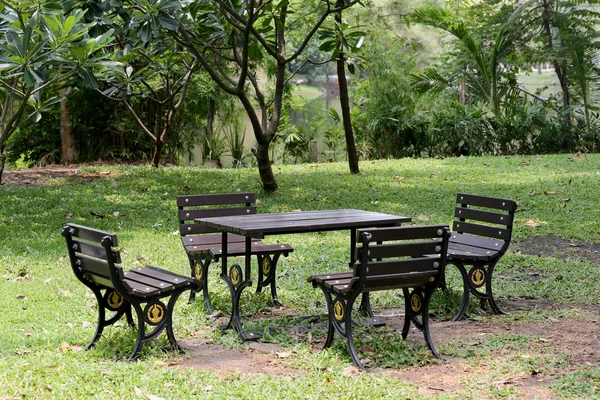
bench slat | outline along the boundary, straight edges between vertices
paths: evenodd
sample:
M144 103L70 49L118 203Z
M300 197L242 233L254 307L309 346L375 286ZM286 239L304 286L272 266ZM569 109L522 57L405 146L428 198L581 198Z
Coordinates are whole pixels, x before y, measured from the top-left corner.
M127 278L142 282L150 282L146 279L154 280L160 282L157 287L166 287L159 284L162 283L171 287L178 288L187 286L191 280L191 278L177 274L151 266L147 266L143 268L136 268L126 272Z
M457 218L474 220L484 222L501 225L508 226L512 225L513 219L513 215L493 212L468 208L460 207L456 207L454 216Z
M453 233L450 238L449 245L458 244L470 245L475 247L479 247L483 249L496 250L501 250L506 243L502 240L495 240L482 237L461 234L459 233Z
M106 277L110 279L110 275L109 266L107 261L89 257L81 254L76 256L76 260L77 266L82 273L89 273L100 276Z
M384 275L379 277L374 276L367 280L363 289L363 291L369 292L373 291L388 290L422 286L430 283L430 278L435 277L439 275L439 271L425 271L415 273L393 274Z
M361 229L357 231L357 237L358 239L363 232L369 232L372 237L372 242L382 242L394 240L408 240L416 238L432 238L441 237L442 228L447 227L446 225L434 225L432 226L411 226L405 227L401 230L398 230L397 227L375 228ZM416 235L418 231L418 237Z
M76 224L69 223L67 226L75 230L74 236L86 240L100 243L104 237L109 236L112 240L113 246L118 246L117 238L116 234L104 231L99 230Z
M248 207L224 208L198 209L193 209L179 210L178 214L180 221L192 221L196 218L203 218L224 216L245 215L256 214L256 207L252 206Z
M369 247L369 259L375 259L393 257L399 257L408 256L406 257L419 256L425 254L439 253L441 248L441 243L430 240L427 242L393 243L388 242L388 243L381 245L374 245ZM356 258L360 260L360 255L362 248L357 248L357 254Z
M409 273L415 271L415 272L432 271L439 271L442 267L438 259L434 257L420 257L422 258L404 259L397 260L399 259L380 261L372 261L367 264L367 272L366 276L368 280L373 276L378 276L388 274Z
M229 204L236 204L255 203L255 193L232 193L228 194L197 195L185 196L177 196L177 207L198 206L220 205Z
M492 208L504 210L509 211L515 211L517 207L516 202L507 199L495 198L459 193L457 194L456 203L458 204L471 205L481 207Z
M450 243L448 249L448 255L457 255L459 254L464 255L468 255L471 257L481 257L482 259L489 258L495 258L499 253L501 249L490 249L458 243Z
M504 240L502 241L510 240L511 234L510 230L502 228L487 226L466 222L457 221L453 221L453 231L460 233L464 233L478 235L490 238L494 238Z
M97 258L101 259L106 260L106 252L105 248L99 245L90 243L73 238L73 243L77 245L76 252L91 256ZM121 263L120 251L112 249L113 259L115 263Z

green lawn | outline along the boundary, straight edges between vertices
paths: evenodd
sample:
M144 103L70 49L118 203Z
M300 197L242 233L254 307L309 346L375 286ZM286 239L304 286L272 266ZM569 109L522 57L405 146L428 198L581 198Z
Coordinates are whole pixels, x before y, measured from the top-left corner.
M135 363L120 360L130 352L135 336L122 326L108 328L93 351L81 351L93 334L97 310L88 291L73 277L60 228L69 221L118 233L126 267L150 264L188 274L187 260L179 242L175 197L180 194L256 191L260 213L339 208L356 208L410 216L417 224L451 223L456 192L461 192L514 199L519 204L513 237L517 240L544 235L600 243L600 213L597 201L600 190L600 155L554 155L550 156L380 160L361 162L361 176L349 175L347 163L273 166L280 189L272 194L263 193L256 169L218 170L176 167L153 169L146 166L114 166L87 168L83 171L104 171L101 179L90 182L62 179L48 182L46 186L0 186L0 326L0 399L24 398L216 398L420 398L417 385L391 374L347 374L350 358L339 338L331 351L319 352L307 334L295 335L288 331L266 336L266 340L286 348L291 355L282 361L294 374L255 374L243 372L223 373L170 367L179 357L163 351L166 344L164 336L145 347ZM582 307L600 302L598 266L588 261L522 255L509 252L498 268L499 301L509 297L542 299L553 305L567 304ZM471 347L438 346L439 352L460 358L465 370L477 371L484 365L505 379L523 371L546 370L555 378L544 384L555 397L594 398L600 374L598 365L565 365L566 355L541 353L532 358L509 357L501 348L521 348L524 338L510 333L487 336L478 351ZM291 311L292 319L248 322L250 328L262 329L271 324L286 326L297 316L324 313L322 294L305 283L308 274L341 270L347 267L348 233L333 232L267 238L268 242L285 241L293 244L295 252L279 263L279 298ZM382 341L377 331L366 332L362 343L375 349L375 365L427 374L426 366L438 363L424 354L422 340L409 344L396 340L399 334L387 331ZM201 339L244 352L247 347L234 332L221 333L198 302L189 304L182 298L175 309L176 334L179 339ZM439 398L520 398L518 388L474 384L473 379L487 381L489 377L482 373L465 377L462 388L454 393L440 392ZM269 296L247 290L242 298L244 321L270 305ZM506 317L480 316L482 321L533 321L562 317L542 308ZM210 275L213 306L226 312L228 305L226 289L214 267ZM390 296L378 295L373 300L375 310L398 306ZM541 271L535 285L521 276L532 270ZM322 337L325 332L319 327L310 337Z

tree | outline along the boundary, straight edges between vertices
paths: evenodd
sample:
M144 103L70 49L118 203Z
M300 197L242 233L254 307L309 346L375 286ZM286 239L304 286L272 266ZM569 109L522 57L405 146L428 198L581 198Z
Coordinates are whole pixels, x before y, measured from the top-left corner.
M289 90L287 85L294 73L288 71L288 66L300 56L317 31L329 16L356 4L360 0L344 0L341 5L327 1L282 0L278 1L246 0L209 0L189 2L177 15L171 8L164 7L156 14L180 22L178 29L172 31L173 37L191 51L221 90L238 98L249 118L257 144L253 152L256 158L263 188L267 191L277 190L277 186L269 155L269 147L277 132L280 123L285 92ZM289 40L288 26L306 27L304 36ZM266 72L267 83L261 80L262 71Z
M158 41L147 44L141 43L124 49L120 58L124 62L122 66L105 71L107 78L104 82L109 87L103 91L97 90L111 100L124 104L140 128L154 142L154 150L151 163L154 167L158 167L166 139L172 130L175 116L183 104L191 77L195 67L194 61L189 55L181 51L176 44L169 44Z
M42 111L53 108L60 99L56 97L43 97L43 91L57 92L71 78L80 73L88 83L92 85L93 77L91 69L102 65L107 60L90 57L112 40L112 31L95 38L90 38L88 34L89 25L81 22L85 12L77 10L65 17L61 3L51 1L29 2L6 0L0 6L0 16L3 21L0 25L0 85L3 89L0 93L0 183L6 160L6 142L24 120L30 119L39 120Z
M511 28L518 20L525 5L519 6L499 28L489 48L481 44L487 39L480 39L470 31L466 23L443 8L435 5L427 5L415 9L411 16L412 21L441 29L453 35L467 52L472 62L471 66L457 72L453 79L447 79L438 71L434 68L428 68L421 74L412 75L414 85L424 91L439 92L453 86L459 87L463 81L468 85L470 93L480 99L485 101L494 115L498 116L502 115L502 102L514 100L523 89L518 87L515 77L517 67L511 67L503 62L511 48Z

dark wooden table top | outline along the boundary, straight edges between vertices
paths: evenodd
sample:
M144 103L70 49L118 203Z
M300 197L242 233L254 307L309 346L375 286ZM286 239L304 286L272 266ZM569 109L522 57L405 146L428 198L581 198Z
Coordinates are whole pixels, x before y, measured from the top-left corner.
M306 211L277 213L269 213L246 215L203 218L194 219L198 223L216 229L222 232L238 234L249 237L262 239L265 235L287 234L339 230L398 225L412 221L407 217L375 212L351 209Z

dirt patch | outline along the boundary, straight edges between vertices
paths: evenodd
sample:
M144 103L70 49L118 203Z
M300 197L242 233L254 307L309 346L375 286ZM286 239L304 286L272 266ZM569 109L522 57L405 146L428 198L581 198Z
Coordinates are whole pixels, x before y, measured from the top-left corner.
M596 263L600 263L600 256L599 245L585 242L568 240L552 236L543 236L530 238L520 241L515 241L511 246L511 251L517 253L542 257L553 257L561 259L585 259Z
M61 179L68 179L76 182L85 183L104 178L108 176L115 177L120 175L112 171L92 172L84 172L80 170L81 166L77 165L66 166L58 165L51 165L43 168L32 168L4 171L2 178L3 184L19 186L45 186L50 185Z

